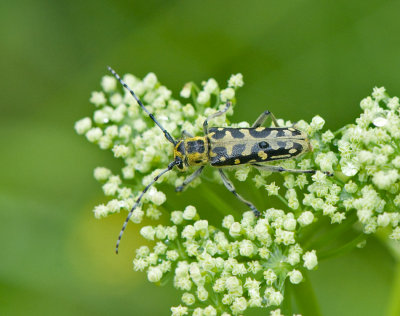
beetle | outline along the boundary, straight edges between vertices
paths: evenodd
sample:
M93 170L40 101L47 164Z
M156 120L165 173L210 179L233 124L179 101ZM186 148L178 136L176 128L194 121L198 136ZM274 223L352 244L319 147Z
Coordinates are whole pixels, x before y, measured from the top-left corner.
M171 135L146 108L134 92L111 67L107 68L133 97L139 105L161 130L166 138L174 147L174 160L168 164L167 168L159 173L143 190L132 207L123 225L117 241L115 250L118 254L119 245L123 234L135 208L139 205L143 196L154 183L163 175L175 167L182 172L187 171L188 167L197 166L197 170L185 179L181 185L177 187L176 191L183 191L186 186L199 176L208 164L217 168L225 187L252 210L255 216L259 217L260 213L254 205L237 193L233 184L224 172L223 167L231 166L250 165L258 169L276 172L315 173L315 170L286 169L280 166L264 164L268 162L278 160L294 158L312 150L307 134L293 127L280 127L274 115L268 109L260 115L250 128L214 127L209 127L208 122L214 118L226 113L231 106L231 102L227 101L224 109L207 117L203 124L204 136L193 136L183 130L181 140L175 140ZM261 125L266 121L270 116L275 127L262 127Z

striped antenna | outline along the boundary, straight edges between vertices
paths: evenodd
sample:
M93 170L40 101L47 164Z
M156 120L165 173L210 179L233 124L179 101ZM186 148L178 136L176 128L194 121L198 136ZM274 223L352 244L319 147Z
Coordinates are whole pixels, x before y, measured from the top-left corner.
M132 216L133 212L139 204L141 200L144 195L153 184L164 174L171 170L176 165L182 162L179 157L177 159L170 163L169 163L168 167L158 174L152 181L152 182L147 185L138 198L129 213L125 221L121 230L117 241L115 251L118 255L119 245L122 237L131 216Z
M108 66L108 69L115 77L130 93L135 99L140 106L148 115L163 132L167 140L176 146L177 142L176 141L156 119L153 114L148 111L145 107L141 101L136 95L132 89L128 87L128 86L121 78L112 68Z

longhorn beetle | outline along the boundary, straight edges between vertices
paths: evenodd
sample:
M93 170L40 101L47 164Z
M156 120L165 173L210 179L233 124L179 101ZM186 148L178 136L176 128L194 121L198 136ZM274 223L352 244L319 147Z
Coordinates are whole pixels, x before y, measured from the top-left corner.
M186 171L188 167L195 166L199 167L196 171L186 178L182 184L175 189L181 192L191 182L201 174L207 164L218 168L219 173L226 188L253 211L256 217L260 217L260 213L253 204L237 193L233 184L221 168L222 167L248 164L262 170L276 172L315 173L315 170L286 169L280 166L266 165L266 162L297 157L312 150L307 134L293 127L280 127L274 115L267 110L262 113L250 128L208 127L208 122L212 119L225 113L231 107L231 102L227 101L224 109L209 116L203 123L204 136L193 136L185 131L182 132L182 139L176 141L146 108L136 95L112 68L107 68L130 93L140 106L161 130L164 134L166 139L174 145L174 160L168 164L167 168L159 173L144 189L136 200L125 221L119 235L115 250L117 254L122 236L132 214L149 188L164 174L176 167L181 171ZM265 127L261 126L270 115L275 127Z

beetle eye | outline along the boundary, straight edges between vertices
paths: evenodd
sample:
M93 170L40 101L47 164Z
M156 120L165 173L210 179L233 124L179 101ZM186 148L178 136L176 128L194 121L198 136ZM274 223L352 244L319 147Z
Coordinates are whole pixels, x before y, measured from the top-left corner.
M176 159L177 165L175 165L179 168L177 169L182 169L180 170L184 169L183 162L181 158L177 156Z

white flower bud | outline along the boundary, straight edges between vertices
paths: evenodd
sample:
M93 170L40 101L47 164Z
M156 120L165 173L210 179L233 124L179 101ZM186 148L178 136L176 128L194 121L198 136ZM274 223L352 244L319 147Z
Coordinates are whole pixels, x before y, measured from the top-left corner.
M189 98L191 94L192 83L191 85L191 83L187 83L183 88L180 93L180 96L183 98Z
M206 104L210 99L210 94L204 91L202 91L198 94L197 101L200 104Z
M398 241L400 241L400 227L396 227L395 229L394 227L392 234L388 237L391 239Z
M315 249L311 251L307 252L303 255L302 259L304 260L304 267L305 267L309 270L311 270L315 268L317 266L318 262Z
M81 135L85 134L88 130L89 131L92 126L92 122L90 118L86 117L76 122L74 127L75 127L76 132Z
M291 271L288 274L290 278L290 282L293 284L297 284L301 282L303 280L303 276L302 276L301 272L295 269Z
M226 88L228 89L221 90L220 93L221 101L224 102L228 101L233 99L235 95L235 90L231 88Z
M158 267L149 267L149 268L147 272L147 276L149 281L153 283L158 282L160 281L163 275L163 274L160 268Z
M244 297L240 297L235 299L230 308L234 314L239 314L244 312L247 308L247 302L245 298Z
M150 240L154 240L155 232L154 228L151 226L145 226L141 228L140 233L145 239Z
M253 243L249 240L243 240L240 242L240 246L239 251L242 256L249 257L253 255L255 249Z
M233 237L239 237L241 234L241 230L242 228L240 223L239 222L235 222L230 226L229 230L229 234Z
M242 87L244 84L243 79L243 75L241 73L237 73L239 74L232 75L228 81L228 86L231 87L235 88Z
M190 205L186 207L183 213L183 218L186 220L193 220L197 213L197 211L195 207Z
M206 301L208 299L208 295L209 295L207 291L204 287L205 286L199 286L197 289L196 294L199 300L202 301Z
M154 73L150 72L143 78L143 84L144 84L146 88L150 89L154 88L158 81L157 77L156 76Z
M106 206L103 204L96 206L93 211L94 213L95 218L99 219L100 218L107 216L109 211L107 206Z
M97 128L93 128L88 131L87 130L86 137L90 142L95 142L99 141L101 136L102 136L102 130L100 128L96 127Z
M378 226L383 227L385 227L389 225L391 220L391 218L389 214L385 212L385 213L378 215L377 222Z
M267 269L269 270L264 271L264 278L266 281L267 285L271 285L277 280L277 276L273 270L271 269Z
M318 116L313 117L312 122L311 120L310 127L314 130L321 130L323 127L325 123L325 120L321 117L317 115Z
M173 211L171 214L171 221L176 225L178 225L182 223L184 218L183 217L183 213L180 211Z
M301 226L306 226L312 223L314 219L314 217L313 213L309 211L304 211L299 217L297 221L298 221Z
M103 76L102 80L101 81L101 85L104 91L107 92L111 92L115 90L117 85L117 82L115 78L111 76Z
M114 153L114 157L119 158L125 158L129 155L130 151L129 147L128 147L124 145L115 145L112 150Z
M232 215L228 215L224 217L222 224L223 227L229 229L231 226L235 221L233 216Z
M172 316L179 316L188 315L188 308L186 307L184 307L180 305L179 306L173 307L171 307Z
M106 103L106 98L103 92L92 92L90 100L90 102L96 106L102 105Z
M192 240L196 233L196 232L195 228L191 225L186 225L183 230L181 234L183 238L190 240L191 238Z
M94 171L94 178L98 181L104 181L108 179L111 175L111 171L108 169L104 167L96 167Z
M284 225L284 229L288 230L289 231L294 231L296 227L297 222L296 221L294 218L287 218L286 220L285 218L283 225Z
M215 308L211 305L209 305L205 308L204 308L202 316L217 316L217 312Z

